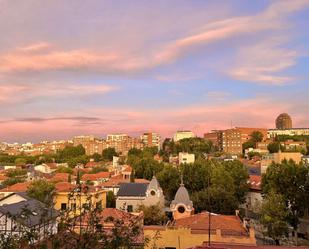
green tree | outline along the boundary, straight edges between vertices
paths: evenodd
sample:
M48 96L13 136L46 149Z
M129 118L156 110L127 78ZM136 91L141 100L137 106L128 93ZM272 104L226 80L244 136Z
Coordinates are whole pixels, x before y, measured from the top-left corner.
M93 167L89 173L91 174L95 174L101 172L108 172L108 171L107 167L103 166L99 166L97 167Z
M262 133L259 131L253 131L250 135L252 141L255 143L263 141L263 137L264 137L263 133Z
M18 165L25 165L27 162L28 161L24 158L16 158L15 160L15 164Z
M59 156L60 160L64 160L65 161L71 158L73 158L85 155L85 150L83 146L81 145L77 145L79 146L66 146L63 150L58 153L58 158Z
M45 180L37 180L35 181L34 181L28 186L27 193L30 197L34 198L46 204L51 205L53 200L53 197L55 189L55 185L52 183L48 182Z
M92 155L92 159L93 158L95 162L98 162L102 160L102 157L99 153L95 153Z
M280 142L273 142L269 144L268 143L267 150L268 148L269 153L277 153L279 151L280 147Z
M172 201L179 186L180 182L180 174L178 170L172 166L170 165L165 165L162 171L161 171L156 175L159 182L164 192L165 196L168 201Z
M115 208L116 206L116 198L113 192L114 191L109 191L107 192L106 201L106 207L109 208Z
M111 148L107 148L102 151L102 156L103 160L107 161L111 161L113 160L113 156L118 156L118 154L115 149L116 148L113 148L109 147Z
M272 193L275 193L281 195L285 202L286 207L289 212L289 216L287 220L289 224L293 227L296 232L299 224L299 217L302 215L303 211L309 208L309 202L304 200L309 200L309 166L301 164L296 164L293 160L288 161L284 160L281 164L276 164L274 163L268 167L266 173L262 178L262 189L263 193L266 197Z
M275 240L277 245L279 245L279 240L283 237L288 234L288 225L286 221L288 217L289 213L286 207L285 199L282 195L271 192L262 203L261 212L261 216L260 221L264 226L267 229L266 234Z
M73 169L71 167L59 166L56 171L58 173L65 173L72 174L73 173Z
M248 140L248 141L242 144L242 148L244 152L246 149L252 148L255 148L256 144L254 141L250 140Z
M142 211L144 215L144 225L162 225L166 223L167 221L167 217L163 211L161 206L158 204L149 206L141 205L140 205L137 210L140 211Z

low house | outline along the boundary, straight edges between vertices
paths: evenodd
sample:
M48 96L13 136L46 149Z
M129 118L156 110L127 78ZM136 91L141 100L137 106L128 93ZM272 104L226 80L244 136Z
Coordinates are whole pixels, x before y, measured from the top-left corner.
M159 183L154 175L149 184L145 183L124 183L120 184L120 188L117 194L116 204L116 208L119 209L125 210L129 212L133 212L133 211L137 210L140 205L144 205L147 206L159 204L163 207L164 205L164 197L162 189L159 184Z
M55 209L47 207L46 205L39 201L35 199L29 197L23 193L14 193L7 196L0 200L0 230L2 233L20 236L25 235L25 233L32 232L35 237L35 240L41 240L53 234L57 234L57 224L56 217L58 216L58 212Z
M179 159L179 164L193 164L195 161L195 154L184 152L180 152L178 157Z
M245 201L246 209L247 209L254 212L261 204L263 200L262 193L262 180L260 175L250 175L249 178L248 182L249 186L249 190L246 195L246 203Z
M34 166L34 168L35 170L40 172L43 173L51 173L57 170L57 164L55 163L42 163L44 164Z
M98 190L92 186L83 185L79 186L80 185L74 185L67 182L60 182L55 185L56 189L56 193L54 199L54 208L57 210L68 211L75 215L77 215L85 209L85 205L93 205L93 207L100 206L105 209L106 205L106 190Z

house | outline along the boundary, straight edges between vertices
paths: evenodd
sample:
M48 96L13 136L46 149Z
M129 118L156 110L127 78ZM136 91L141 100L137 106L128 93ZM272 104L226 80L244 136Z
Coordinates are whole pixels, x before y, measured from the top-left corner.
M72 214L77 215L85 208L85 205L100 206L105 209L106 205L106 190L98 190L92 186L82 185L74 185L67 182L60 182L55 185L56 189L56 193L54 199L54 207L56 210L60 210L64 211L67 210L71 212Z
M37 236L36 240L41 240L53 234L57 234L57 223L56 219L58 215L58 213L55 209L47 207L46 205L39 201L35 199L29 197L24 193L14 193L7 196L0 200L0 230L2 233L15 235L20 236L25 235L26 232L33 232Z
M195 161L195 154L193 154L185 152L180 152L178 157L179 159L179 164L193 164Z
M35 170L40 172L43 173L51 173L57 170L57 164L55 163L42 163L44 164L34 166L34 168Z
M113 192L116 196L118 192L121 184L124 183L129 183L130 181L130 179L123 179L123 176L121 175L115 175L117 176L112 176L109 180L98 185L98 186L107 191L110 191ZM137 178L133 180L135 181L133 182L138 183L142 183L149 184L150 181L141 178Z
M147 206L159 204L163 207L164 205L164 197L162 189L159 184L159 183L154 175L149 184L145 183L124 183L120 184L120 188L117 194L116 204L116 208L119 209L125 210L129 212L133 212L133 211L137 210L140 205L144 205Z

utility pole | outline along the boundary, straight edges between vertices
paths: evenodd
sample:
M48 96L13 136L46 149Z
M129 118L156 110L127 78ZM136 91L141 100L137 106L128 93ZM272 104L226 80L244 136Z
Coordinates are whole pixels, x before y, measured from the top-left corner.
M211 212L210 197L210 193L209 188L210 190L210 186L211 170L212 162L210 159L210 164L208 178L208 202L209 206L208 215L208 247L211 248Z

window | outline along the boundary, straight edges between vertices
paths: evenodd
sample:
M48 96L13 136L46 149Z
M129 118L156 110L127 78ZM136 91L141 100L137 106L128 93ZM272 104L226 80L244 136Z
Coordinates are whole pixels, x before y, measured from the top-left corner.
M178 210L179 213L184 213L185 212L185 208L183 206L179 206L177 210Z
M157 195L155 194L157 193L153 190L149 193L153 196Z
M127 212L133 212L133 206L132 205L128 205L127 208Z
M65 203L61 203L61 210L66 210L67 206L67 204Z

